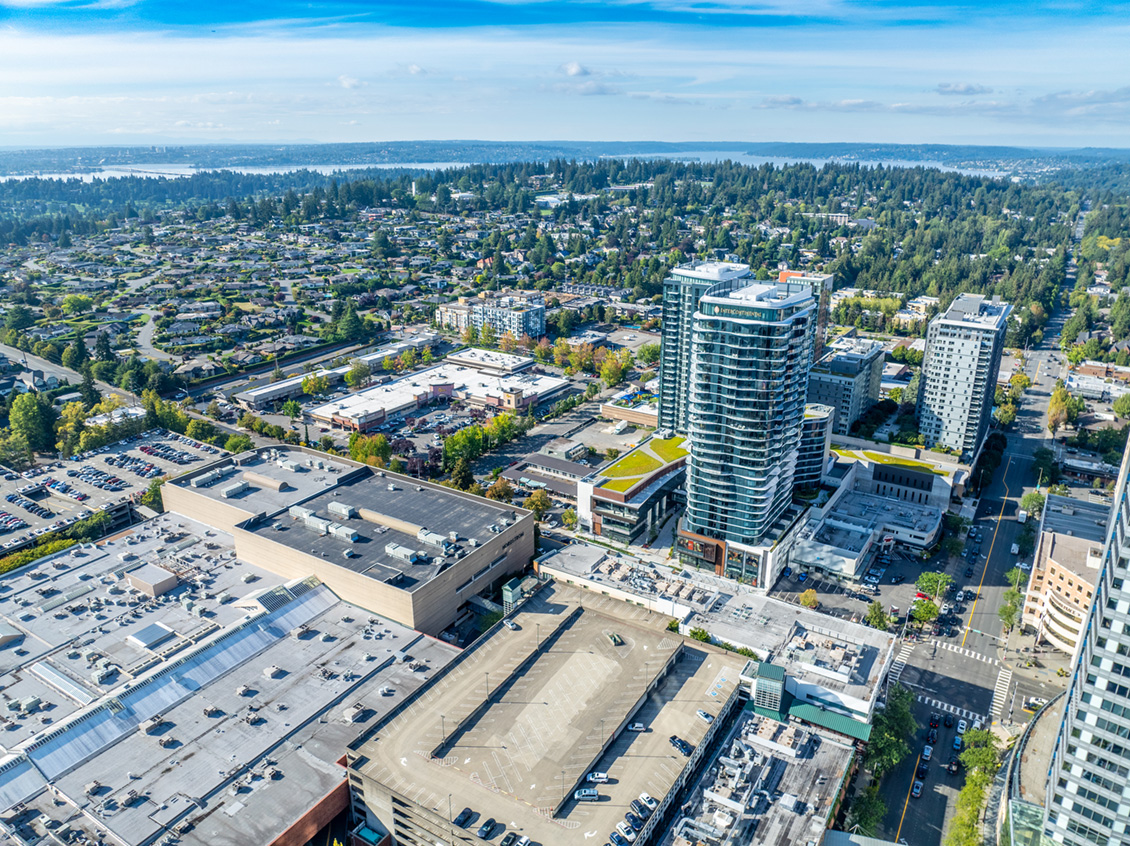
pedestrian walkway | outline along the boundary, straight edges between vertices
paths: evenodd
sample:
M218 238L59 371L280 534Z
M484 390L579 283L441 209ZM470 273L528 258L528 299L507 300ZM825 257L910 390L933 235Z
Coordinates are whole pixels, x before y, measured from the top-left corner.
M991 713L994 718L1000 718L1008 701L1013 676L1012 671L1006 668L1002 668L999 673L994 691L991 709Z
M935 710L947 712L966 720L980 720L987 723L987 719L983 714L978 714L969 710L919 694L916 701L926 704Z
M904 643L903 647L893 663L888 676L890 685L897 683L905 667L910 655L914 648L914 643Z
M998 664L998 660L994 657L987 656L968 648L936 640L932 642L936 646L954 652L991 664Z

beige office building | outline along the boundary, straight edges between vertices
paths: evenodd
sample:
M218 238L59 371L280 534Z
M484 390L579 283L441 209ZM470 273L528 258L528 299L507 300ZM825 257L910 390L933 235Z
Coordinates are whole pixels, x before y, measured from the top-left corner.
M534 554L534 517L530 511L311 450L267 447L225 458L169 482L163 488L164 507L233 534L238 558L292 580L315 575L344 600L433 636L469 613L474 597L526 568Z

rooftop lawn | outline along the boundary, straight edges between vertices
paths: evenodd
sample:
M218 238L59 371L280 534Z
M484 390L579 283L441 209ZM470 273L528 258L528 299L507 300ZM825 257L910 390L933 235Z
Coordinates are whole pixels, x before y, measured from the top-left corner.
M888 465L897 465L934 473L938 475L945 475L945 471L937 469L934 465L926 462L885 453L867 450L863 451L848 449L841 447L832 450L841 456L858 458L862 457L873 462Z
M640 481L640 477L634 476L609 480L600 486L604 489L620 492L625 492Z
M657 459L643 451L637 450L626 455L608 467L599 471L602 475L613 477L641 476L662 466Z
M688 454L688 450L682 446L685 440L683 437L676 436L671 438L663 440L659 439L653 439L647 442L647 447L662 459L665 463L669 463L678 459L684 457Z

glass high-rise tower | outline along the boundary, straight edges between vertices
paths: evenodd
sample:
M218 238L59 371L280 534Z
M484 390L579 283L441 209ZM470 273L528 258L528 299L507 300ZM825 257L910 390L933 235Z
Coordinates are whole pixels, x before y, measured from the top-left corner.
M1102 562L1095 586L1093 602L1080 635L1064 716L1055 745L1047 783L1045 835L1053 841L1074 846L1130 846L1130 582L1130 501L1127 489L1130 451L1124 453Z
M817 304L809 285L781 283L754 283L739 287L726 283L700 297L691 328L691 359L686 401L687 430L691 445L686 487L687 505L681 535L749 545L760 544L791 502L806 398L808 371L812 363Z

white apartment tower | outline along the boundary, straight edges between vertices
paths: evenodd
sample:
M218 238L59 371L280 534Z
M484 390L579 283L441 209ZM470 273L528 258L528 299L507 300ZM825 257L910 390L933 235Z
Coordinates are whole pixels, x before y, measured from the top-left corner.
M930 321L927 333L926 352L921 371L917 412L920 433L925 437L926 447L942 446L957 452L966 460L974 460L988 431L1011 306L995 297L990 301L981 295L959 294L946 312Z

